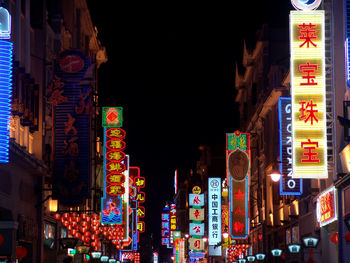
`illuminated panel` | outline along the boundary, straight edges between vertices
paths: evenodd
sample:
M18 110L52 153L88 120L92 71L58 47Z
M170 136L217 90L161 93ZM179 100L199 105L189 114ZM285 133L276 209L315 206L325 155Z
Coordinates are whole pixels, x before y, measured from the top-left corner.
M280 148L280 159L281 161L279 170L282 175L279 183L280 189L280 195L301 195L302 191L302 179L293 179L292 176L293 171L292 164L292 138L291 115L291 97L280 97L278 103L279 125L279 134L280 140L279 144Z
M250 174L250 134L237 131L232 134L226 134L226 154L227 180L229 184L229 233L233 239L246 239L249 234L249 220L250 216L249 205L249 196Z
M0 6L0 163L9 163L9 144L10 128L9 124L10 120L11 103L12 85L12 56L13 44L9 40L11 36L11 17L8 11L4 8Z
M174 233L177 229L177 216L176 205L175 203L170 205L170 209L169 213L170 217L170 245L174 245Z
M320 194L318 198L317 197L316 211L317 215L317 219L321 227L322 227L331 223L338 219L337 212L337 191L335 187L331 187L331 188Z
M324 10L314 11L291 11L290 15L291 65L290 71L291 81L292 116L293 172L292 178L328 178L327 165L327 149L326 126L325 75L325 48L324 25Z
M208 235L209 245L215 245L221 242L221 178L208 178L208 231Z

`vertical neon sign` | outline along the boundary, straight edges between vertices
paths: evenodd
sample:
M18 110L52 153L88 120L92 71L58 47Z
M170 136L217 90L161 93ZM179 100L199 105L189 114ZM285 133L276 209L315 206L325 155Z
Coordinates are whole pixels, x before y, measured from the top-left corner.
M319 179L324 178L328 178L327 157L326 114L326 90L325 67L325 14L323 10L290 11L290 39L291 61L290 65L291 85L292 113L292 126L293 130L292 134L293 152L293 178L314 178Z
M281 178L279 183L280 189L280 195L302 195L302 179L293 179L292 176L293 171L292 166L292 142L291 111L291 97L280 97L278 103L279 129L279 139L280 161L281 159L280 168L280 173L284 175Z
M232 134L226 134L226 155L227 177L229 184L229 228L230 234L233 239L246 239L249 234L249 195L250 173L250 134L237 131Z
M8 11L4 8L0 6L0 70L1 74L0 83L0 146L0 163L9 163L9 146L10 124L9 126L10 118L11 105L12 83L12 54L13 44L9 40L11 36L11 17Z
M125 137L125 131L120 128L122 124L122 108L103 108L103 112L104 140L105 145L104 150L104 196L101 201L102 202L101 206L102 210L101 223L108 224L124 224L128 230L128 215L129 206L128 202L129 198L129 185L128 160L123 152L126 145L123 140ZM128 236L128 231L126 232L125 240Z

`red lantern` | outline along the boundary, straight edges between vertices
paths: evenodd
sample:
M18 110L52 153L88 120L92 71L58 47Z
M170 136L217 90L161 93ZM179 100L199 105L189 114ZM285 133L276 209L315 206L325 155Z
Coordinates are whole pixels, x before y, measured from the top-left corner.
M345 235L345 239L349 244L350 240L350 232L347 232Z
M61 217L59 213L55 213L57 214L54 214L54 219L59 220L60 220Z
M332 242L336 244L337 242L338 244L338 233L333 233L332 235L331 233L330 239Z
M4 240L4 238L2 234L0 234L0 246L3 244Z
M19 259L23 259L25 256L26 258L26 256L28 252L26 248L24 247L19 246L17 247L16 248L16 258Z

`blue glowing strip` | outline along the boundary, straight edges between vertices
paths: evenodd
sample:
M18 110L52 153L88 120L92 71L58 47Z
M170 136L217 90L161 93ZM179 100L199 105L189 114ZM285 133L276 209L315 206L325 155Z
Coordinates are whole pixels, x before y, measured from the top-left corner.
M9 128L9 124L11 108L12 82L12 55L13 43L6 40L0 40L0 163L9 163L9 136L10 132Z
M350 55L349 48L349 38L346 38L345 47L345 52L346 68L346 74L347 82L347 86L350 87L350 62L349 53Z

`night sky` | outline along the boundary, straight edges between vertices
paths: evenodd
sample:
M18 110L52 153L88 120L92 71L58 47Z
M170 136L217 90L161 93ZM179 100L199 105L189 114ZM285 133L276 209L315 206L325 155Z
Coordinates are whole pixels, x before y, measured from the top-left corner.
M98 30L98 38L107 50L108 62L102 65L99 71L100 106L120 106L124 108L124 128L127 133L127 147L125 152L130 155L131 166L140 166L142 175L146 178L146 228L148 233L152 233L156 240L160 240L160 216L162 208L167 200L171 200L173 193L173 178L175 169L185 172L194 167L199 157L198 145L203 144L221 144L224 152L225 133L232 132L239 128L237 107L234 102L235 97L234 74L236 61L241 62L243 39L251 39L263 23L287 27L289 10L293 8L288 0L255 1L228 1L224 4L217 1L207 2L177 1L145 2L141 3L126 1L91 1L87 0L93 22Z

